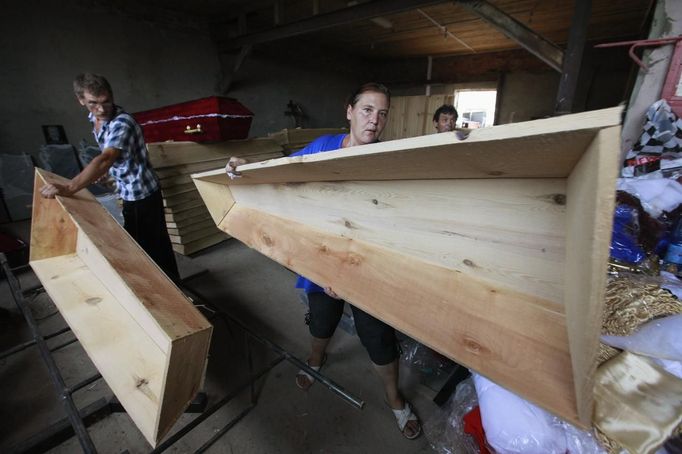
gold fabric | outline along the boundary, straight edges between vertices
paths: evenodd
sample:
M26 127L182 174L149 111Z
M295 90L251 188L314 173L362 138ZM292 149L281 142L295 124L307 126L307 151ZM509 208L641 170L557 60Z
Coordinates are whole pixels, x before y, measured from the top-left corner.
M632 454L647 454L655 452L675 430L678 425L682 424L682 380L668 373L648 358L628 352L623 352L602 365L597 371L594 391L595 399L594 424L610 438Z

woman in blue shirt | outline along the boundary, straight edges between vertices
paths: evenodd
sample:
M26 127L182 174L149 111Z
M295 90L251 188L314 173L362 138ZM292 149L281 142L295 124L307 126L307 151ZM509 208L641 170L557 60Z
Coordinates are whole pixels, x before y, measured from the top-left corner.
M420 422L408 403L402 396L398 389L398 352L395 330L388 325L359 309L351 304L356 329L363 345L366 349L384 385L387 403L393 412L401 432L408 439L417 438L421 432ZM346 108L346 115L350 125L349 134L328 135L320 137L292 156L306 155L377 142L386 124L390 105L390 94L387 88L381 84L367 83L358 88L349 98ZM309 303L309 327L311 335L311 352L307 362L312 369L319 370L326 360L326 349L343 313L344 301L338 298L331 287L323 288L300 275L296 286L306 292ZM302 370L297 373L296 382L299 387L306 390L314 383L314 378ZM243 159L231 158L226 168L227 173L232 176L240 174L235 170L237 166L246 163Z

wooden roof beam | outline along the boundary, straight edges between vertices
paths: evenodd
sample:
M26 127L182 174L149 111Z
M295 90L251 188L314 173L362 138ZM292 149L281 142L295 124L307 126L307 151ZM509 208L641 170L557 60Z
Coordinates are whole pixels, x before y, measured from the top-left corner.
M561 73L564 55L563 50L559 47L545 38L535 32L525 25L485 0L456 0L457 3L465 7L495 27L508 37L515 41L524 48L542 60L555 70Z
M278 40L318 31L340 25L398 13L445 2L445 0L395 0L388 2L374 1L360 4L328 13L321 14L270 29L241 36L220 42L220 46L223 50Z

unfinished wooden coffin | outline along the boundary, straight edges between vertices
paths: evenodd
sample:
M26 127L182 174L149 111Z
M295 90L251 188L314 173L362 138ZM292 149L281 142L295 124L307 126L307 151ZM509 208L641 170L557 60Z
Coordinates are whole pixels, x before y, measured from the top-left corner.
M340 296L425 344L566 419L585 426L591 421L593 375L595 369L619 155L619 108L476 130L465 140L459 141L454 132L404 139L300 157L278 159L239 167L244 176L231 181L221 169L192 176L217 225L234 237L323 286L330 286Z
M174 251L184 255L188 255L223 241L230 237L215 226L203 201L191 179L190 175L197 172L225 166L231 156L240 156L254 162L283 156L283 147L273 140L264 138L256 138L245 140L234 140L209 144L189 142L174 142L152 143L147 144L150 160L160 179L166 222Z
M48 182L66 182L63 178L36 168L31 236L30 265L100 373L149 443L154 447L169 430L202 386L207 359L212 327L192 304L86 189L71 197L41 198L39 189Z

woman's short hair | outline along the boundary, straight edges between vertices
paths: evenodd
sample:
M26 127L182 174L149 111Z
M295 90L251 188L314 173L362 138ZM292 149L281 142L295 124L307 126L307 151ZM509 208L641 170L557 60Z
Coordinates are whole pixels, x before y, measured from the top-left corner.
M98 96L106 94L114 95L107 79L100 75L91 73L83 73L76 76L73 82L74 93L79 99L83 98L85 90L93 95Z
M380 83L372 82L368 82L358 87L349 97L346 104L346 108L348 106L354 107L357 102L362 94L369 92L380 93L384 94L387 98L390 107L390 103L391 95L389 89L384 85Z

